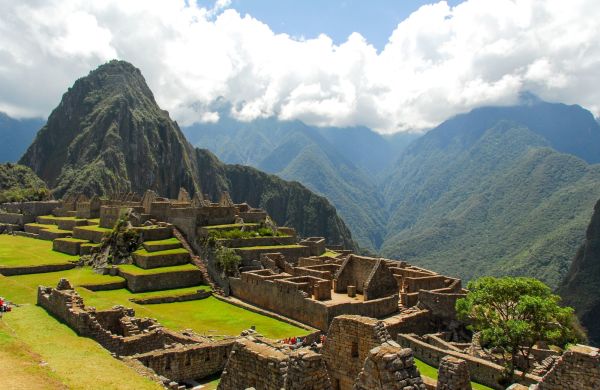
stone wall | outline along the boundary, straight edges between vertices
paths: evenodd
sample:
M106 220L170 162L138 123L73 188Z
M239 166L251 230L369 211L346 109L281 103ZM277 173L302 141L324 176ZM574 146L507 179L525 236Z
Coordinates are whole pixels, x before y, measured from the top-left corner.
M248 339L240 339L234 345L222 375L221 380L218 386L218 390L237 390L250 388L254 388L258 390L269 389L282 389L285 385L285 377L288 367L288 356L282 352L265 344L260 344Z
M414 363L413 352L409 349L403 349L392 340L370 350L354 386L354 390L425 390L426 388L419 372ZM463 390L460 388L450 388L453 390Z
M68 263L64 264L45 265L35 266L13 267L0 267L0 275L9 276L24 275L29 274L44 273L61 271L75 268L77 264L73 263Z
M383 323L372 318L348 315L342 315L334 319L329 328L326 341L323 347L322 352L332 385L333 390L349 390L353 388L356 378L363 368L363 364L372 349L391 339Z
M545 374L543 378L536 388L538 390L585 390L600 389L600 349L589 346L580 345L576 345L569 348L561 357L551 370Z
M449 355L466 361L471 375L471 380L496 389L505 389L499 383L503 376L504 368L500 365L478 358L465 354L436 347L421 340L417 335L411 334L398 334L398 343L404 347L411 348L417 358L434 367L438 367L441 361L445 356ZM542 378L527 374L525 378L520 378L520 382L527 384L533 384L538 382Z
M364 287L364 298L366 301L385 297L399 293L398 292L398 285L393 275L387 267L382 259L378 259L366 280Z
M42 286L38 288L37 304L65 323L80 335L92 338L108 350L119 356L130 356L158 374L175 381L185 381L198 379L218 373L224 368L234 340L209 341L187 334L174 332L164 328L156 321L146 318L136 318L132 309L126 309L120 306L101 311L85 307L82 299L66 279L61 279L56 289Z
M467 295L463 293L450 293L434 291L420 290L418 293L418 301L421 307L430 311L435 316L447 320L452 320L456 319L456 312L455 305L457 300L465 297Z
M296 244L296 239L292 236L267 236L265 237L242 238L234 239L219 239L218 241L221 245L232 248L250 247L257 246L264 246L287 245L291 245Z
M398 296L394 295L370 301L362 301L331 304L311 299L311 295L304 284L299 285L292 283L286 283L284 279L292 277L288 274L275 274L267 270L242 273L241 278L230 278L230 285L231 295L266 309L286 316L324 331L328 328L334 317L343 314L354 314L375 317L382 317L397 311L398 303ZM323 299L324 293L319 290L318 299Z
M134 358L138 360L145 366L151 369L157 374L168 378L173 381L181 382L186 380L203 378L215 374L220 373L224 368L227 362L229 354L233 346L234 340L225 340L208 343L187 345L181 346L170 349L154 351L143 354L134 355Z
M218 387L219 390L235 390L253 388L260 390L327 390L331 388L326 369L321 354L306 348L291 351L287 346L278 345L266 339L249 337L238 339L233 348Z
M133 292L141 292L157 290L163 290L195 286L203 283L203 277L202 273L199 269L197 270L173 271L174 272L155 274L132 274L125 271L119 271L119 275L125 278L127 282L128 289Z
M471 390L470 377L467 362L461 359L451 356L445 356L441 361L438 370L438 378L436 390Z

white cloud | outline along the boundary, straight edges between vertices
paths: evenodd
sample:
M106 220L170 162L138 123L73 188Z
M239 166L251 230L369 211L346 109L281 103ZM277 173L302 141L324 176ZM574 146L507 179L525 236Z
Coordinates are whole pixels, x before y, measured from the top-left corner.
M384 132L431 127L454 114L487 104L508 104L515 102L520 91L529 90L546 99L580 104L600 114L600 100L600 9L597 0L468 0L453 8L442 2L424 6L398 25L380 54L357 32L337 46L325 35L306 40L274 33L265 23L231 9L230 0L217 0L211 8L202 8L194 1L157 0L88 2L83 0L21 1L0 0L0 103L0 108L15 116L48 114L76 78L112 58L120 58L131 62L142 70L160 105L182 124L219 119L211 103L221 97L232 103L232 114L244 120L273 115L286 119L299 119L311 124L340 126L365 125Z

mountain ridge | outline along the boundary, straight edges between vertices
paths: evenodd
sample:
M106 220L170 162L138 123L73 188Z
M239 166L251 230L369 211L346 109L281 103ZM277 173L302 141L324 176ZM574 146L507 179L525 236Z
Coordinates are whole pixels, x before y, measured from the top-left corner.
M351 234L327 199L314 194L298 183L290 183L248 167L225 165L207 150L195 149L185 138L176 122L172 121L167 112L159 108L139 69L126 62L115 60L101 66L75 82L49 117L47 122L20 161L34 170L53 190L57 196L73 193L104 194L115 192L142 192L150 188L165 196L176 197L180 187L186 188L191 194L201 191L214 199L223 191L228 191L235 202L247 201L258 207L264 207L278 224L283 225L287 223L296 228L300 235L323 235L332 243L355 247ZM252 193L242 186L253 188Z

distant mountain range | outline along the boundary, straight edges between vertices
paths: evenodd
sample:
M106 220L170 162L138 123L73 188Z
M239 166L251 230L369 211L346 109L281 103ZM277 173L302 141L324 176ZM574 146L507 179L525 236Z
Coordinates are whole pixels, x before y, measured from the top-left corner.
M19 162L31 168L52 190L56 196L78 193L103 195L118 192L136 192L140 194L147 189L155 190L163 196L176 197L181 186L192 194L199 192L217 200L222 191L228 191L235 202L247 201L251 205L265 208L278 224L294 227L301 236L325 236L329 242L353 248L355 244L347 227L326 198L316 195L297 182L288 182L250 167L224 164L209 151L194 148L186 139L175 122L171 120L167 112L159 108L139 69L126 62L115 60L101 66L76 82L65 94Z
M273 118L242 122L231 119L222 110L220 122L212 124L195 125L181 129L192 144L212 151L223 160L229 163L250 165L288 180L296 180L328 198L336 207L352 231L355 238L362 247L373 249L379 247L383 242L386 220L384 212L384 201L378 189L379 181L399 156L402 149L419 136L414 134L400 134L384 137L364 127L348 128L319 128L308 126L299 121L279 121Z
M0 163L7 162L15 162L19 159L35 137L36 133L43 125L45 121L39 118L31 119L24 119L20 120L9 117L7 114L0 112Z
M358 242L364 247L392 258L403 258L415 263L468 279L487 274L537 276L555 288L567 272L572 257L581 240L594 203L600 196L600 167L594 164L600 161L600 127L591 113L580 107L542 101L527 93L518 105L507 107L484 107L450 119L420 137L408 133L385 138L365 128L315 128L299 122L285 122L270 118L241 123L223 115L216 124L199 124L182 129L193 145L210 149L227 162L249 164L291 180L297 180L331 200L348 224Z

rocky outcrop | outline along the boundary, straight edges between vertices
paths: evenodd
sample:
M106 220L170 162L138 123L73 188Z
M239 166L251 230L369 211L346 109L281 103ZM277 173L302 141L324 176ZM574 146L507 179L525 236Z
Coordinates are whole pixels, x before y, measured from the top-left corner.
M198 192L210 195L214 199L224 191L228 191L235 202L246 201L267 211L279 224L293 227L303 236L325 236L329 242L354 247L350 232L329 202L324 198L316 195L298 183L291 183L248 167L225 165L207 150L195 149L185 138L176 122L172 121L167 112L159 108L139 69L126 62L114 60L100 67L78 81L64 94L60 103L51 114L46 125L40 130L35 140L20 161L47 182L57 196L68 194L83 193L87 195L132 192L142 193L148 188L163 196L176 199L182 187L192 196Z
M574 307L583 326L587 329L590 342L596 345L600 344L600 296L597 292L600 288L600 200L595 205L593 214L587 229L584 242L578 250L573 260L569 271L558 291L559 295L563 298L564 304Z

